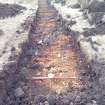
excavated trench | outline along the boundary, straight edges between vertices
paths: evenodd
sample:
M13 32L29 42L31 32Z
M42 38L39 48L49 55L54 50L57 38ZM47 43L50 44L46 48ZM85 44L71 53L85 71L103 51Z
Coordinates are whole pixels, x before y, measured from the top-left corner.
M41 89L39 89L40 87L37 89L30 89L34 95L34 93L41 94L46 94L46 91L50 92L48 91L54 91L58 93L66 91L67 89L71 87L74 88L79 88L81 84L79 80L79 69L81 68L80 66L84 61L81 52L77 53L77 51L76 51L78 47L76 46L72 36L68 35L65 34L59 20L57 16L57 13L55 9L49 5L48 4L46 0L44 1L40 0L39 3L39 8L37 14L36 24L36 28L33 33L30 39L31 39L32 47L36 47L34 48L37 49L34 53L35 53L32 57L31 55L30 61L29 63L32 69L29 74L28 78L30 81L30 86L34 87L34 82L41 86ZM47 89L49 90L45 90L42 88L43 86L49 88Z
M37 13L37 15L32 25L29 35L29 41L26 43L22 45L22 53L18 58L15 64L12 64L8 66L9 70L6 71L5 82L5 88L6 92L4 92L4 95L2 99L2 105L72 105L71 101L72 103L73 101L77 102L72 97L76 97L79 93L87 88L89 84L88 82L89 82L85 77L84 81L80 74L86 74L86 72L90 70L89 66L86 62L86 60L83 54L80 50L78 45L75 40L74 37L69 34L66 34L61 22L62 22L56 10L51 6L47 0L39 0L39 7Z

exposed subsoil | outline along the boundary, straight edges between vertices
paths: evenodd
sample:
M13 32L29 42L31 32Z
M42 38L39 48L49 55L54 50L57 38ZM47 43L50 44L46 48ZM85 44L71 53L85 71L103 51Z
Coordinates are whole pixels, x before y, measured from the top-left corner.
M52 7L50 5L48 1L46 0L39 0L39 7L37 12L37 16L34 21L31 28L29 35L29 38L28 42L23 44L22 47L23 52L18 56L15 55L10 58L12 59L16 58L16 62L15 63L11 63L8 65L4 67L4 71L0 77L0 91L1 95L0 96L0 105L88 105L88 103L95 103L95 97L91 95L89 95L93 92L89 89L93 87L91 87L91 83L95 80L94 72L91 71L91 67L86 63L86 60L83 54L80 50L78 45L72 35L68 32L65 29L63 25L62 20L58 15L56 10Z
M22 10L25 10L26 8L21 6L17 4L4 4L0 3L0 18L4 18L16 16L18 14L22 13Z

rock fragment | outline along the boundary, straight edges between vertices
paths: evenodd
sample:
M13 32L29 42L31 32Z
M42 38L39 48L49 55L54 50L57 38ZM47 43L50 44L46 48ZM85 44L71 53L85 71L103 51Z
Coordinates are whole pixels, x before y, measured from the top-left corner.
M15 89L14 93L15 91L15 96L18 97L20 97L24 95L24 92L22 88L20 87L16 89Z

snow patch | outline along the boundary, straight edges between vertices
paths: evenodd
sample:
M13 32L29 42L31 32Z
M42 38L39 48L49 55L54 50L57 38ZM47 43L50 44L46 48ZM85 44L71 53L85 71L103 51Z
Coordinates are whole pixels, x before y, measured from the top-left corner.
M23 13L19 14L14 17L9 17L5 19L2 20L1 18L0 23L0 30L2 31L2 35L0 37L0 71L4 70L3 69L3 65L7 64L8 62L9 64L9 58L11 55L12 54L11 49L14 48L16 49L16 53L18 54L22 51L21 50L20 44L26 42L28 38L28 35L30 27L27 28L29 29L24 29L24 26L21 25L24 24L24 23L29 21L30 22L26 24L29 26L30 24L31 21L32 23L34 16L35 16L38 5L37 3L36 6L34 8L30 7L32 8L28 7L30 8L27 7L27 10L23 11ZM10 1L12 4L11 0ZM5 0L4 1L5 3ZM9 3L9 0L8 1Z

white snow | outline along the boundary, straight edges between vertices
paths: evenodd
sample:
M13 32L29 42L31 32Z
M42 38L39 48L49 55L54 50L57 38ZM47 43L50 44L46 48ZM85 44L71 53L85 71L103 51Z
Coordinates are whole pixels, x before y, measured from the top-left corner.
M9 63L8 59L11 55L11 53L12 55L11 50L14 46L16 50L17 55L18 54L22 51L21 50L20 44L27 41L28 37L29 29L25 30L24 29L22 26L22 24L29 21L30 22L32 22L33 18L33 16L35 16L36 11L38 7L38 6L37 2L34 6L35 7L31 7L30 5L30 8L28 4L28 6L26 5L24 6L28 9L25 11L22 12L24 13L19 14L14 17L10 17L5 19L1 19L0 22L0 30L4 31L3 32L3 35L0 36L0 71L2 71L3 67L3 65L7 64L8 63ZM12 3L15 1L13 0L8 0L8 3ZM0 0L0 2L4 2L7 3L7 0L3 0L3 1ZM17 30L18 32L19 30L20 34L16 33ZM2 52L5 51L5 53ZM29 23L28 25L30 25Z
M39 5L35 5L38 4L38 0L0 0L0 3L4 3L13 4L18 4L24 6L26 6L32 8L37 8L35 7Z
M83 28L94 27L92 26L88 23L88 20L84 19L83 14L80 10L81 9L74 9L69 7L69 8L65 5L66 6L62 6L61 4L54 4L54 7L58 10L59 14L61 14L63 18L69 21L73 20L77 21L75 22L77 23L70 28L75 31L83 32ZM71 18L67 18L68 14L70 17Z

